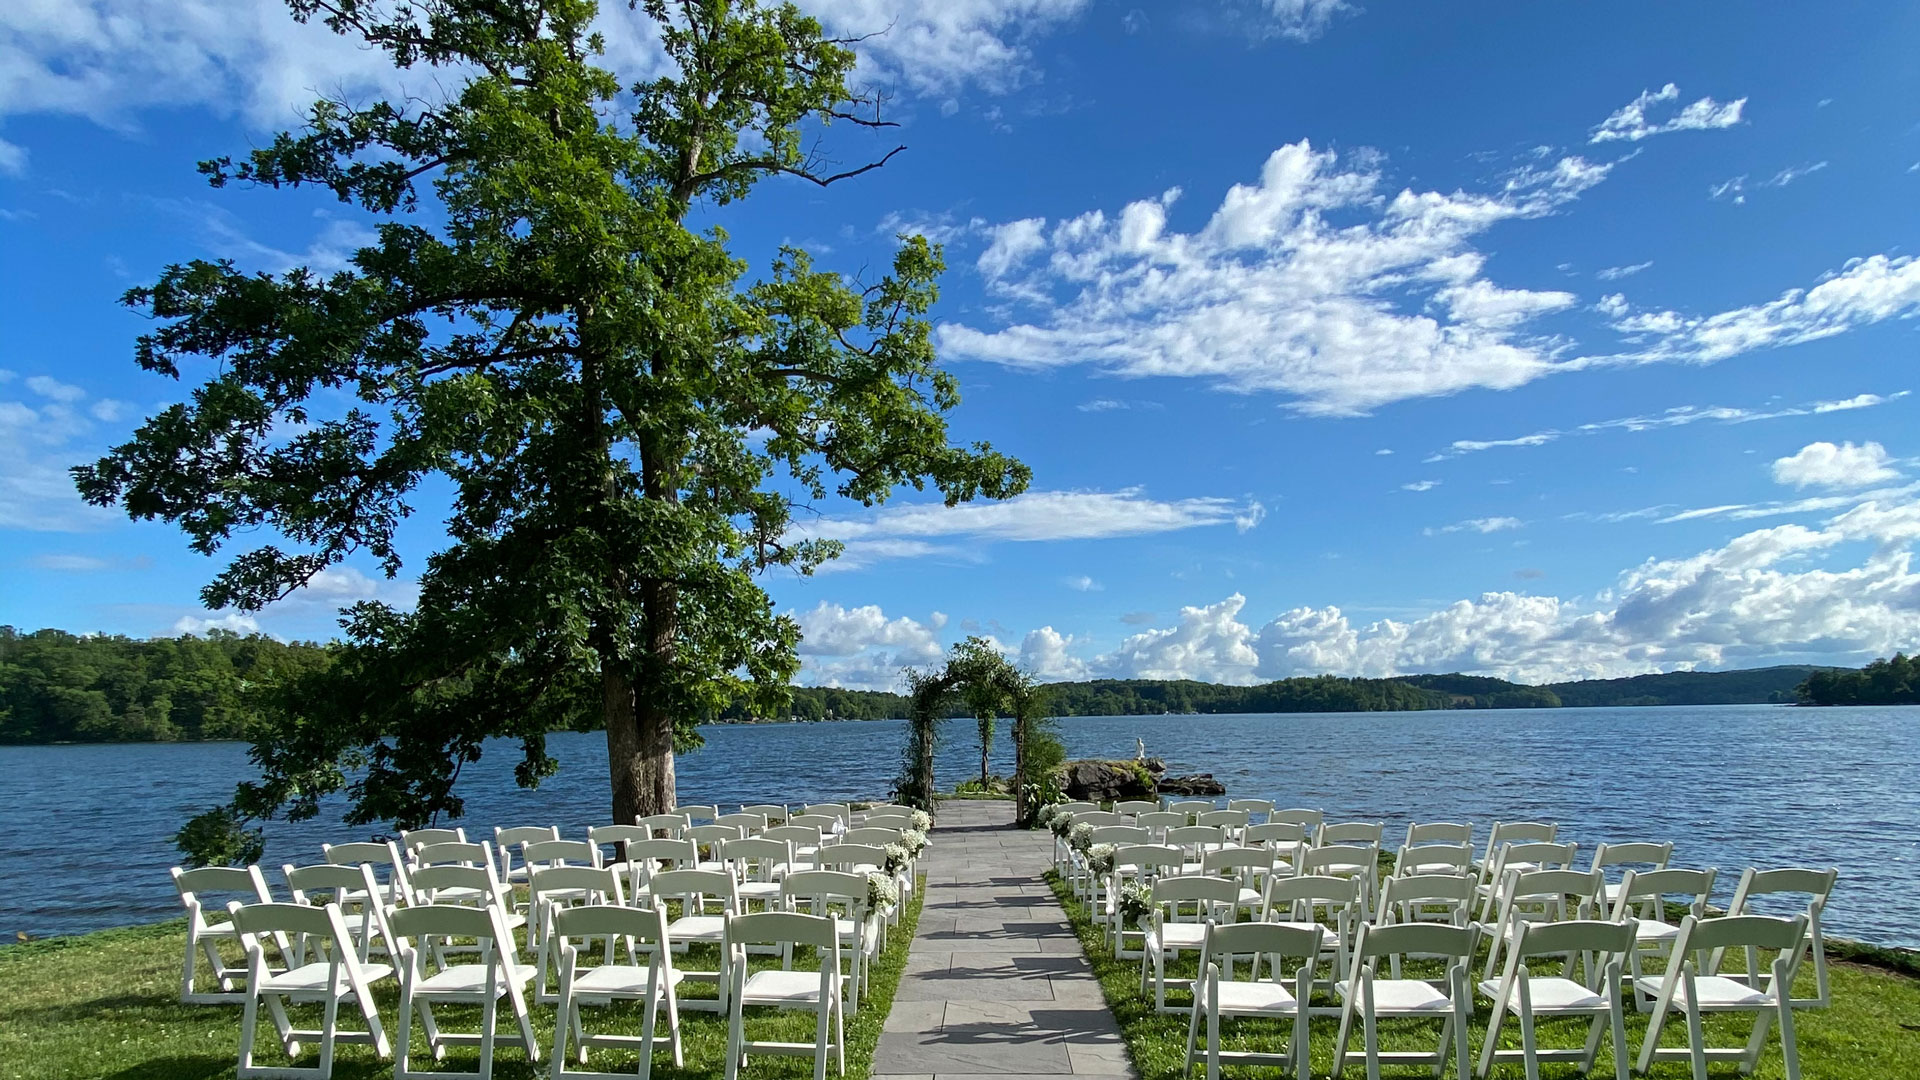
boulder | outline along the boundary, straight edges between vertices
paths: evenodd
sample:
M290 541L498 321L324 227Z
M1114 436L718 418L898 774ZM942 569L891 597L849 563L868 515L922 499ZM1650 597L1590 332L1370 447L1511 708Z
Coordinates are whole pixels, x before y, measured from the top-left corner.
M1159 761L1111 760L1073 760L1062 765L1058 773L1060 790L1070 799L1100 802L1130 799L1150 799L1156 795L1155 777L1159 771L1152 766L1161 765Z
M1162 794L1193 796L1217 796L1226 794L1226 787L1214 778L1211 772L1184 776L1161 776L1158 782L1158 792Z

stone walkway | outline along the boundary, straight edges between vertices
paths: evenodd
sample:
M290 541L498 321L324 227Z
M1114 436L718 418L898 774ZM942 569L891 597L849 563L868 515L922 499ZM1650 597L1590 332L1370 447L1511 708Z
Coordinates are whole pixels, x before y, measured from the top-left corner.
M1051 865L1051 834L1013 829L1011 802L950 801L943 803L931 845L920 863L928 879L924 905L904 975L876 1051L873 1074L934 1080L1068 1075L1128 1080L1133 1077L1119 1031L1065 915L1041 876Z

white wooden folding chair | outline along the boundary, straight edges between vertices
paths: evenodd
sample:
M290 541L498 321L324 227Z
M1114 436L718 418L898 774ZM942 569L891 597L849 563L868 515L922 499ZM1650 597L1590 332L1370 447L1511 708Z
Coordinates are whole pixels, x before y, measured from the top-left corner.
M1489 882L1475 891L1482 904L1479 920L1488 923L1496 913L1506 878L1515 873L1526 873L1538 870L1572 869L1578 845L1571 842L1536 841L1504 845L1495 852Z
M1297 824L1305 829L1309 843L1317 843L1319 831L1325 824L1325 814L1323 810L1303 808L1292 808L1272 811L1267 815L1267 823Z
M674 812L686 820L689 826L705 823L711 823L717 820L721 813L717 805L686 804L675 807Z
M676 953L688 953L695 943L719 946L724 943L726 920L740 912L735 880L726 870L682 869L656 872L650 882L652 902L657 905L680 904L680 914L669 921L667 933L670 946ZM724 953L714 969L681 968L683 980L710 983L718 989L714 999L685 998L680 1002L683 1009L725 1012L727 1005L728 986Z
M222 914L233 896L243 897L245 903L269 903L273 900L257 864L241 868L231 867L171 868L170 874L187 914L188 925L184 956L180 1001L192 1004L232 1003L246 1000L238 981L246 974L245 960L229 966L219 952L219 941L228 940L239 944L238 932ZM204 956L216 988L212 991L195 990L198 960Z
M1557 837L1557 824L1537 822L1496 822L1492 826L1484 853L1477 865L1478 871L1477 898L1482 904L1481 921L1486 921L1490 916L1500 880L1498 873L1500 856L1507 845L1553 842Z
M1707 1067L1710 1061L1736 1061L1743 1076L1753 1073L1764 1049L1770 1021L1778 1021L1787 1080L1799 1080L1800 1073L1793 1017L1792 983L1807 949L1807 917L1803 914L1788 918L1754 915L1735 915L1711 919L1684 917L1664 976L1636 979L1636 992L1653 996L1655 1003L1636 1067L1644 1074L1655 1061L1689 1060L1694 1080L1707 1080ZM1713 1047L1706 1044L1702 1018L1709 1013L1751 1013L1755 1024L1746 1045L1738 1047ZM1745 979L1701 973L1699 963L1709 955L1731 949L1743 950L1750 960ZM1676 1011L1686 1014L1688 1045L1685 1049L1659 1047L1662 1030L1669 1016ZM1758 973L1759 957L1761 950L1778 950L1765 978Z
M1361 925L1354 947L1352 973L1337 989L1342 1007L1333 1073L1336 1078L1356 1058L1364 1063L1369 1080L1380 1080L1381 1064L1428 1065L1437 1076L1444 1070L1452 1046L1457 1078L1464 1080L1470 1075L1469 1026L1473 1012L1467 971L1478 945L1480 927L1405 923L1394 925ZM1442 1025L1436 1051L1383 1051L1379 1049L1378 1018L1441 1019ZM1401 959L1446 960L1445 975L1437 979L1400 978ZM1350 1033L1357 1016L1363 1029L1363 1050L1348 1051ZM1386 958L1393 973L1390 978L1381 978L1380 961Z
M1165 798L1165 809L1170 812L1181 813L1191 817L1218 809L1218 805L1213 800L1197 799L1183 799L1169 797Z
M377 902L388 906L412 903L412 897L407 862L394 841L351 842L340 844L321 843L323 858L329 864L369 867L379 887ZM356 902L365 898L353 897Z
M634 824L648 829L652 836L660 838L678 839L691 822L684 816L676 813L636 816Z
M283 865L282 872L294 904L318 907L334 903L352 930L362 962L373 956L391 957L391 938L385 923L385 906L379 899L380 891L369 864L317 864L303 867Z
M528 876L527 868L514 860L514 853L526 843L561 839L559 827L555 826L524 826L520 827L495 827L492 845L499 861L498 873L502 881L509 884L524 883Z
M1169 846L1177 846L1185 849L1187 856L1187 871L1195 873L1200 871L1205 853L1229 845L1225 829L1217 826L1192 825L1167 829L1161 842Z
M1237 844L1243 841L1245 830L1252 821L1249 811L1232 809L1209 810L1196 816L1196 825L1221 827L1226 832L1229 842Z
M518 962L512 932L504 923L498 905L475 907L430 904L391 910L389 920L399 951L400 998L398 1008L395 1080L490 1080L502 998L519 1029L519 1041L531 1064L541 1060L524 993L534 971ZM450 1045L476 1045L479 1049L478 1069L468 1073L415 1070L411 1064L412 1030L416 1014L434 1060L443 1061ZM449 1032L442 1029L432 1009L437 1004L478 1004L481 1016L479 1032ZM449 963L445 957L459 951L454 942L473 943L465 949L479 955L474 963ZM444 870L472 868L440 867Z
M265 903L246 905L233 901L228 906L230 921L248 956L248 985L242 1017L237 1075L243 1080L268 1077L325 1080L332 1074L336 1042L361 1043L372 1046L380 1059L389 1059L393 1052L380 1022L371 987L394 972L390 965L367 962L335 903L317 907L300 904ZM318 1042L319 1058L316 1067L260 1066L254 1059L261 1003L265 1004L287 1058L299 1059L305 1039ZM321 1003L321 1026L316 1029L295 1029L285 1008L289 1003ZM339 1027L339 1009L348 1003L357 1009L366 1027L358 1030Z
M1266 883L1274 873L1275 853L1272 849L1260 847L1224 847L1203 854L1201 871L1202 875L1225 877L1236 882L1240 888L1239 906L1252 914L1262 908Z
M1627 957L1629 982L1634 988L1638 1011L1649 1012L1654 1000L1641 992L1644 960L1650 957L1665 965L1679 934L1679 925L1668 920L1667 907L1670 898L1682 898L1689 914L1704 920L1717 871L1670 868L1641 873L1629 870L1614 893L1611 916L1616 922L1634 917L1637 926L1636 947Z
M529 886L530 934L529 948L535 957L536 980L533 1001L539 1004L555 1004L558 1000L558 950L548 923L556 912L578 906L622 906L625 902L619 874L614 869L585 866L546 865L533 867ZM611 963L614 958L616 942L610 939L604 943L605 962ZM555 969L553 982L549 981L549 968Z
M814 1060L814 1080L824 1080L829 1053L834 1057L836 1074L845 1074L844 1027L838 936L832 917L792 912L763 912L735 916L727 919L727 952L732 983L724 1080L735 1080L749 1054L811 1055ZM811 1044L748 1040L745 1028L747 1006L814 1012L817 1018L815 1041ZM781 969L748 972L747 947L755 945L777 947L785 958ZM812 949L818 962L817 973L792 968L793 956L803 947Z
M1823 912L1837 880L1838 869L1787 868L1771 870L1748 868L1743 874L1727 911L1729 916L1753 913L1755 897L1797 894L1808 898L1805 910L1807 941L1815 976L1816 994L1811 998L1793 998L1790 1003L1797 1008L1825 1008L1831 1003L1831 997L1822 927ZM1709 962L1708 974L1719 974L1724 951L1716 949ZM1765 975L1750 973L1749 978L1765 979Z
M1674 845L1670 842L1657 843L1647 842L1628 842L1624 843L1602 843L1596 846L1591 867L1609 872L1604 890L1604 898L1610 906L1617 898L1623 873L1630 870L1643 872L1668 868Z
M736 825L716 824L691 826L682 833L682 838L692 842L697 846L699 853L698 869L724 869L724 863L720 855L720 845L726 841L744 838L745 830Z
M1548 923L1520 922L1501 979L1480 981L1478 991L1494 1002L1476 1074L1486 1077L1495 1063L1522 1062L1529 1080L1537 1078L1541 1061L1572 1062L1582 1074L1592 1071L1602 1037L1611 1027L1616 1080L1628 1080L1630 1066L1625 1031L1621 959L1633 946L1635 928L1632 922L1578 920ZM1577 1049L1543 1049L1537 1045L1535 1023L1540 1018L1590 1017L1591 1025L1584 1046ZM1584 982L1573 979L1570 971L1557 976L1534 975L1527 961L1534 957L1590 953L1597 961L1588 964L1588 977ZM1517 1016L1523 1045L1517 1050L1501 1050L1498 1044L1507 1014Z
M1184 849L1163 845L1147 844L1116 846L1112 887L1107 890L1105 906L1101 913L1105 924L1105 935L1112 943L1114 957L1118 959L1137 959L1143 955L1141 949L1127 947L1127 938L1142 938L1146 932L1145 924L1134 930L1125 929L1125 920L1119 909L1119 893L1125 884L1132 882L1149 887L1162 877L1180 875L1185 865Z
M779 878L790 870L793 860L792 844L788 841L763 837L749 837L723 842L721 846L722 861L735 878L737 893L743 912L750 911L755 903L759 903L763 910L774 910L781 906L782 894Z
M1147 829L1153 838L1152 842L1159 843L1163 841L1167 830L1184 827L1187 823L1187 815L1164 811L1154 811L1136 815L1134 823L1136 827Z
M1330 844L1306 849L1301 856L1298 872L1301 876L1333 876L1351 879L1358 884L1360 911L1364 917L1372 911L1378 865L1379 852L1377 845L1357 843L1353 844Z
M1474 826L1468 822L1416 822L1409 824L1404 846L1411 847L1440 844L1454 845L1464 844L1471 848Z
M842 827L850 826L852 822L852 812L850 807L843 803L822 803L803 806L803 814L813 816L825 816L832 817L839 821Z
M782 841L790 844L793 855L790 866L781 870L782 874L788 869L804 869L812 866L814 857L823 840L821 831L818 827L793 825L771 826L761 837L765 839Z
M1361 904L1362 892L1360 882L1351 877L1310 874L1293 877L1274 877L1268 881L1260 921L1299 928L1319 927L1327 932L1322 936L1323 963L1317 965L1322 990L1331 991L1348 976L1350 965L1350 947L1356 928L1366 920ZM1322 1009L1322 1015L1336 1015L1337 1009Z
M495 860L490 843L450 840L424 843L410 850L411 867L408 872L409 885L413 883L419 871L434 867L449 866L486 869L493 881L498 884ZM492 890L476 886L457 886L442 883L433 903L467 903Z
M1152 921L1144 936L1141 973L1143 994L1151 981L1155 1011L1168 1015L1182 1010L1166 1005L1166 992L1169 985L1192 989L1192 983L1187 980L1170 981L1166 976L1167 961L1183 951L1198 951L1203 947L1208 927L1216 922L1229 923L1236 922L1240 887L1229 879L1191 876L1162 877L1152 884Z
M782 909L832 918L839 938L839 955L847 964L842 985L847 995L846 1012L857 1011L873 962L885 944L885 927L882 914L870 906L866 874L829 870L808 870L791 873L782 880Z
M742 837L756 836L769 826L769 819L764 815L747 812L737 812L737 813L717 815L714 824L730 826L740 829Z
M656 838L629 843L624 847L625 862L628 871L627 896L630 903L639 904L647 902L651 896L650 883L653 876L665 870L694 869L698 862L698 847L691 840Z
M1159 812L1160 804L1154 800L1126 800L1114 802L1113 807L1115 812L1137 818L1139 815Z
M552 1080L624 1080L649 1078L654 1051L667 1046L676 1069L685 1065L677 992L680 976L667 943L664 907L630 908L612 905L586 905L555 909L548 930L557 954L559 986L556 1004ZM644 1009L640 1036L587 1032L583 1017L584 1008L609 1006L616 1001L639 1001ZM588 1049L598 1047L638 1050L638 1069L619 1073L567 1069L570 1040L579 1066L588 1064ZM581 963L595 938L605 938L610 948L602 963L591 967ZM627 943L626 962L619 962L610 947L616 940ZM665 1035L659 1034L664 1014Z
M644 826L634 825L591 826L588 831L588 840L600 850L598 866L613 870L621 876L623 882L632 882L635 868L626 854L627 844L637 844L652 839L651 830Z
M463 828L429 828L414 830L401 830L399 834L399 843L403 852L410 854L427 845L445 843L466 843L468 839Z
M1307 826L1300 822L1269 821L1247 827L1243 842L1248 846L1267 847L1275 852L1277 873L1297 874L1303 853L1310 845L1311 833Z
M1271 800L1254 798L1237 798L1228 800L1227 809L1245 811L1251 814L1256 814L1264 816L1272 812L1274 804Z
M789 815L789 808L784 804L753 804L741 806L741 813L756 814L766 819L769 827L784 823Z
M1191 1075L1194 1062L1205 1059L1207 1080L1219 1080L1222 1062L1277 1065L1294 1068L1298 1080L1309 1080L1309 1000L1316 983L1315 966L1322 951L1323 927L1300 927L1253 922L1221 925L1207 923L1201 949L1201 972L1191 1008L1183 1075ZM1291 1019L1293 1032L1282 1052L1230 1051L1222 1049L1221 1022L1233 1018ZM1234 978L1236 957L1246 957L1250 975L1244 980ZM1273 975L1267 979L1259 978L1257 961L1261 956L1271 960ZM1203 1054L1198 1045L1203 1017L1206 1028L1206 1046ZM1292 982L1283 981L1282 972L1291 968ZM1298 967L1282 963L1287 960L1300 960Z
M1484 976L1491 979L1499 969L1498 964L1502 949L1516 939L1522 924L1594 919L1609 915L1602 898L1604 879L1599 870L1580 871L1561 869L1543 869L1528 872L1510 871L1505 874L1502 884L1497 918L1490 928L1490 946Z
M1462 875L1446 874L1391 876L1384 881L1375 918L1381 924L1435 923L1457 927L1469 925L1473 888L1472 880Z
M1467 842L1430 841L1414 845L1403 845L1397 850L1394 873L1398 876L1445 874L1466 876L1473 874L1473 849Z

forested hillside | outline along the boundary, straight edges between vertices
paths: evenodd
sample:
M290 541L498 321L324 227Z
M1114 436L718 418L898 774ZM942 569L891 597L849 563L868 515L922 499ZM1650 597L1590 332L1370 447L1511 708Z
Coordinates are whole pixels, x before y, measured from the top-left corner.
M1799 699L1808 704L1823 705L1920 704L1920 658L1896 653L1892 658L1873 661L1862 670L1826 669L1813 671L1798 688Z

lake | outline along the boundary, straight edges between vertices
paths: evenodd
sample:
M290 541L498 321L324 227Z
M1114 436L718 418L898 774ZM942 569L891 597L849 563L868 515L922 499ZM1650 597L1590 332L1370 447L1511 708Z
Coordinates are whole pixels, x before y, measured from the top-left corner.
M1799 709L1772 705L1657 708L1069 718L1058 721L1071 755L1132 757L1137 736L1176 773L1212 771L1233 795L1326 809L1330 819L1385 819L1391 844L1409 819L1473 821L1481 841L1495 820L1556 820L1586 858L1598 841L1673 840L1676 866L1719 866L1723 902L1745 866L1839 866L1842 877L1826 918L1830 932L1884 944L1920 946L1920 710L1909 708ZM0 748L0 832L9 838L8 880L0 890L0 941L20 931L39 937L177 917L181 910L165 871L178 860L169 836L187 816L224 799L249 770L244 744L204 743ZM685 803L800 802L884 797L898 768L905 721L707 727L707 746L678 762L680 797ZM513 787L510 743L467 769L461 783L469 814L461 823L490 838L493 825L558 824L569 837L606 819L608 782L601 734L556 734L548 743L562 770L536 792ZM279 864L317 861L322 840L364 839L370 829L340 826L335 818L269 827L266 867L277 886ZM978 770L973 721L950 721L941 750L939 777L944 788ZM1000 722L995 769L1010 772L1009 722Z

